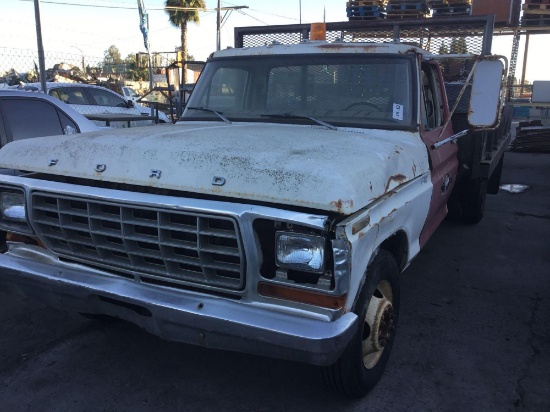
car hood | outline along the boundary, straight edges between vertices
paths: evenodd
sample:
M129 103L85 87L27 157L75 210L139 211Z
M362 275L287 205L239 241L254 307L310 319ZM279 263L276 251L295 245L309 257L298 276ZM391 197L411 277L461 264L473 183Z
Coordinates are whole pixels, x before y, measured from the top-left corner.
M114 182L162 188L255 201L304 207L347 214L353 213L399 185L429 171L427 151L417 133L402 131L347 129L331 130L321 126L252 123L186 122L179 124L88 133L77 138L73 136L52 136L18 141L9 144L0 150L0 167Z

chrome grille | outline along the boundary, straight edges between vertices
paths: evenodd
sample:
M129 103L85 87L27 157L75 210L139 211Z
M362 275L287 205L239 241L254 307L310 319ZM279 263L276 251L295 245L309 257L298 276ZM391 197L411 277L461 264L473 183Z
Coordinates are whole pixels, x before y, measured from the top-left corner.
M37 234L47 247L60 255L130 273L135 276L169 280L179 283L199 284L235 290L244 288L244 257L236 222L230 218L123 204L43 193L32 193L32 221Z

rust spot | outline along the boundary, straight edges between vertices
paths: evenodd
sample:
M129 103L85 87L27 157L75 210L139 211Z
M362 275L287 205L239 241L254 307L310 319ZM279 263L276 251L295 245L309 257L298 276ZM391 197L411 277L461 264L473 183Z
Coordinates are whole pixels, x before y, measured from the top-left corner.
M324 44L321 44L317 46L318 48L322 49L339 50L347 48L351 48L349 44L343 43L328 43ZM369 52L378 48L379 48L379 45L365 45L361 47L360 48L365 52ZM355 49L359 46L357 46L353 45L352 47Z
M398 175L391 176L388 181L385 188L385 193L387 193L392 181L398 183L398 184L402 183L406 180L406 176L402 174L396 174Z
M337 212L341 213L344 206L347 206L352 209L354 205L353 200L345 201L340 200L342 199L338 199L338 201L333 201L330 203L333 208L334 206L337 210Z
M358 239L360 239L366 234L364 232L360 232L358 235Z
M340 212L341 212L343 204L342 200L340 199L336 202L331 202L331 206L337 207L336 208L339 213Z

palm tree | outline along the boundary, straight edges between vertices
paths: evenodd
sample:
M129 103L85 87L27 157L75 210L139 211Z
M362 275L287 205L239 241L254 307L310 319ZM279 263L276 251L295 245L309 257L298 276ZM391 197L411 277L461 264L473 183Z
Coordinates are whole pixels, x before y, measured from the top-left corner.
M181 34L181 49L184 60L188 54L187 45L187 22L193 22L198 24L200 20L199 15L199 10L206 7L204 0L165 0L165 10L169 16L169 21L175 26L180 28ZM187 82L186 70L183 70L183 83ZM177 7L181 9L173 9Z

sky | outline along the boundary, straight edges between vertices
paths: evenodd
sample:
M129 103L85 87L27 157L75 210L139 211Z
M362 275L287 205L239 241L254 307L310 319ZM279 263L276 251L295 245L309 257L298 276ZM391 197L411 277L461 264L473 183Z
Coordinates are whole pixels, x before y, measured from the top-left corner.
M139 17L136 0L40 0L40 4L43 44L45 51L88 56L99 60L109 46L114 45L120 50L123 58L128 54L144 51L143 38L139 28ZM300 2L302 23L322 21L325 14L327 21L346 21L346 0L232 0L222 2L222 7L235 6L248 6L248 9L233 12L227 16L221 32L222 49L233 45L233 27L300 23ZM37 50L34 8L34 0L0 0L0 48ZM149 15L149 39L152 51L161 52L173 51L180 43L179 29L172 26L163 8L164 0L143 0ZM188 35L188 51L197 60L205 60L216 47L216 14L217 0L206 0L207 11L200 12L200 25L189 24ZM546 49L550 40L550 34L537 34L530 37L528 61L526 76L527 80L550 80L550 72L547 68ZM499 36L493 40L493 53L510 57L512 36ZM521 44L516 76L521 77L524 37Z

